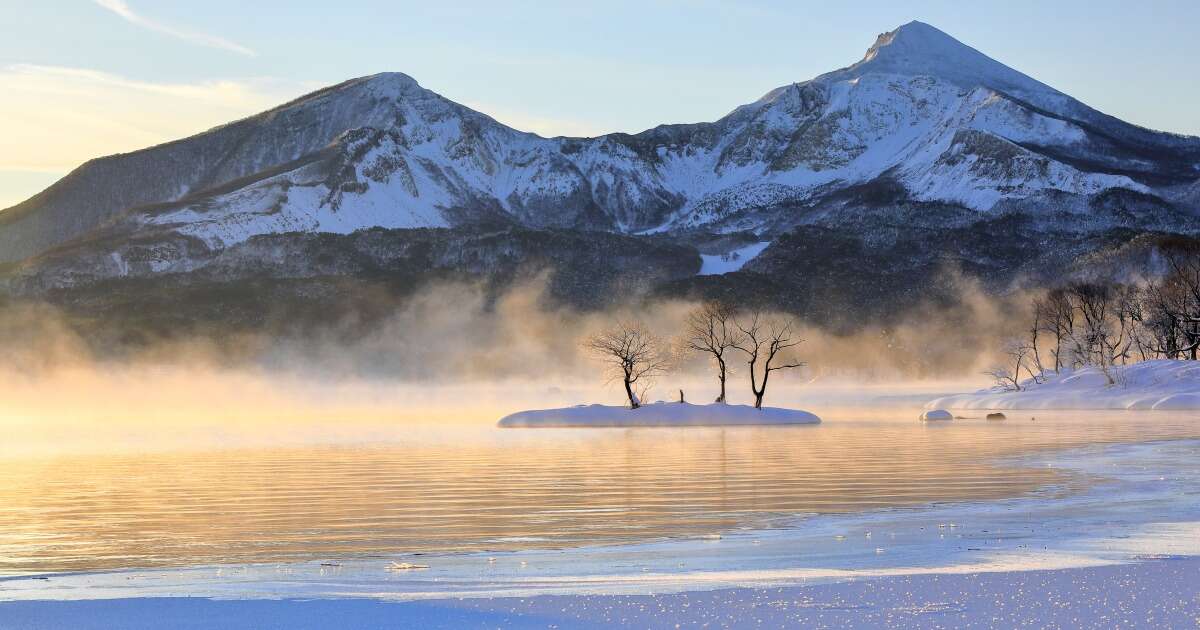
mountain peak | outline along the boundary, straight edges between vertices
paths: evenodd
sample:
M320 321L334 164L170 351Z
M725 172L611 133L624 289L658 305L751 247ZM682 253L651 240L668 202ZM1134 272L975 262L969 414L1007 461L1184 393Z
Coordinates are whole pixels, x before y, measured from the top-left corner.
M1034 94L1059 94L1055 90L993 59L933 26L919 21L912 21L893 30L879 35L862 60L846 70L856 75L870 72L906 75L925 75L947 80L966 88L985 87L1028 96Z
M867 52L864 61L869 61L880 56L910 57L929 56L945 56L952 57L979 53L942 31L928 24L917 21L912 21L892 31L880 34Z
M390 72L383 72L362 77L362 80L373 83L380 84L386 84L402 86L415 86L419 85L415 79L405 73L392 71Z

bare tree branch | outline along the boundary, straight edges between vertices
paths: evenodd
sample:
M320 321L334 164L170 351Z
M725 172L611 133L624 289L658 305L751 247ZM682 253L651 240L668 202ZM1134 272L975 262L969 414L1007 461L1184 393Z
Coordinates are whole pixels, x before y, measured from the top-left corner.
M691 351L710 355L717 369L719 392L716 402L723 404L726 400L726 383L728 371L726 359L726 351L734 347L741 341L742 334L735 324L733 308L719 301L708 301L688 315L682 341L685 348Z
M752 392L755 398L755 407L761 409L771 372L801 367L807 364L790 358L790 350L804 341L794 336L792 321L766 316L756 310L748 315L744 320L736 320L735 324L742 337L732 346L746 354ZM762 377L760 382L756 374L761 367ZM784 362L775 363L777 359Z
M589 337L584 343L585 349L606 366L611 376L610 381L620 377L632 410L641 406L641 400L654 378L666 372L670 366L670 358L664 350L663 342L639 322L627 322L617 321L613 326Z

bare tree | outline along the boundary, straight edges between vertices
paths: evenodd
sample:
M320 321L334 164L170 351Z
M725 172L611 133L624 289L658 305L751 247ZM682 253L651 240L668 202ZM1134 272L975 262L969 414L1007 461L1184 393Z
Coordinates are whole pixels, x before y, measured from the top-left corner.
M1177 359L1184 355L1186 345L1184 333L1185 325L1179 320L1180 310L1177 305L1179 293L1172 287L1170 282L1149 283L1143 290L1141 304L1144 316L1143 324L1147 332L1148 344L1155 354L1170 359Z
M1032 353L1032 366L1025 366L1035 383L1041 383L1045 370L1039 350L1039 333L1043 331L1045 325L1042 320L1043 316L1045 315L1044 310L1038 307L1038 302L1035 301L1034 308L1033 321L1031 326L1028 330L1029 337L1028 345Z
M747 355L751 388L755 398L755 409L761 409L769 378L772 372L800 367L806 364L791 357L790 349L799 345L804 340L794 337L793 321L763 316L761 312L755 311L743 320L734 321L741 334L737 344L733 346ZM761 383L756 375L761 369L762 374Z
M1171 252L1164 255L1171 269L1170 273L1162 282L1162 288L1167 297L1164 303L1176 323L1179 340L1177 354L1191 360L1197 360L1200 355L1200 252L1194 250L1183 252Z
M998 386L1008 391L1023 391L1020 380L1021 369L1025 369L1032 377L1034 375L1031 367L1027 363L1032 351L1031 345L1020 338L1012 338L1004 343L1003 351L1006 356L1006 362L989 369L984 373L993 378ZM1039 382L1035 376L1035 382Z
M1069 287L1069 296L1081 319L1072 337L1077 356L1083 357L1084 362L1098 367L1104 375L1109 385L1115 384L1112 367L1120 360L1124 360L1132 344L1129 321L1120 309L1122 287L1096 284L1078 284Z
M600 361L606 365L611 373L611 380L621 378L631 409L638 409L641 405L641 400L654 377L662 374L669 368L670 360L660 339L639 322L618 322L614 326L591 336L584 343L585 348Z
M1121 294L1121 301L1119 306L1121 319L1127 323L1131 345L1137 352L1137 361L1145 361L1156 355L1155 346L1154 331L1147 315L1149 311L1147 307L1149 303L1147 287L1129 286ZM1126 360L1133 357L1127 355Z
M1043 331L1048 333L1053 338L1054 346L1050 351L1054 361L1054 370L1057 374L1067 364L1064 360L1063 347L1064 341L1068 341L1073 333L1075 321L1075 313L1074 308L1066 291L1061 289L1050 290L1044 297L1034 301L1035 318L1040 322Z
M1164 245L1158 252L1166 267L1156 265L1147 269L1146 280L1133 285L1111 282L1078 283L1051 290L1033 302L1033 320L1028 337L1032 363L1041 368L1041 332L1051 337L1055 372L1064 367L1096 366L1111 384L1116 384L1118 374L1113 366L1160 357L1170 359L1197 359L1200 354L1200 246L1187 242ZM1005 366L1001 373L988 371L1000 381L1011 385L1009 377L1012 370Z
M734 322L734 313L732 307L719 301L708 301L689 314L682 343L689 351L710 354L717 369L719 392L716 403L726 403L726 383L728 371L726 359L727 351L736 347L741 340L742 334Z

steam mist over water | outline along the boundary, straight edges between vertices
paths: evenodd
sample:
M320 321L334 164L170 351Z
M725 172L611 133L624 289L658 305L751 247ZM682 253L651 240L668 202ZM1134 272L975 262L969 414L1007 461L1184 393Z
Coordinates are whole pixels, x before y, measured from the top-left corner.
M217 329L155 331L119 328L78 306L69 315L47 304L0 303L0 347L8 356L7 368L28 375L71 366L106 363L201 366L210 368L247 367L278 373L311 373L324 377L375 377L419 381L483 381L520 376L538 379L591 375L595 368L580 351L581 339L618 319L641 321L667 342L682 332L686 316L698 303L679 300L653 300L636 294L604 311L574 309L549 299L544 275L497 294L480 284L450 282L432 285L404 298L383 298L370 309L391 314L370 320L353 316L307 325L279 319ZM858 380L904 380L955 377L990 362L994 341L1021 329L1025 295L988 296L964 278L954 278L960 296L952 304L921 307L881 324L848 309L835 321L817 321L794 315L805 342L800 350L805 360L822 374L843 374ZM153 313L141 314L152 321Z
M537 284L493 298L470 285L443 285L418 294L377 325L335 321L318 330L232 330L225 336L177 336L125 346L48 306L8 306L0 320L0 340L10 358L0 374L0 573L219 563L288 562L412 552L504 551L632 542L769 526L779 518L864 511L948 501L1002 499L1040 491L1075 492L1086 481L1048 469L1005 465L995 459L1038 449L1196 435L1195 417L1125 413L1049 414L994 423L966 420L936 427L916 423L917 408L938 395L980 386L992 337L1005 334L1007 303L972 297L954 309L926 311L897 326L862 325L854 334L833 334L830 327L801 322L803 369L780 372L771 382L766 404L812 410L827 421L820 426L682 429L500 430L495 420L516 410L623 401L623 392L604 381L602 369L580 350L581 339L619 318L640 320L666 340L678 333L694 304L678 301L592 312L549 306ZM656 383L645 399L712 401L718 389L705 357L689 356ZM737 358L728 385L731 403L750 403L747 371Z
M395 305L393 314L378 322L333 321L315 329L295 330L283 325L194 336L168 335L124 344L98 324L44 305L11 304L0 309L0 344L7 358L0 370L0 396L3 400L4 452L237 446L242 445L391 441L423 425L488 424L515 410L596 402L620 404L620 390L605 383L602 369L580 350L583 338L618 319L642 321L666 342L674 340L694 303L681 301L635 302L598 313L551 304L542 282L531 282L494 297L477 285L448 283L431 287ZM916 407L926 398L987 384L980 372L991 360L992 340L1006 333L1013 301L987 299L967 288L958 307L920 312L893 326L856 322L800 322L799 357L807 367L775 375L766 404L803 407L827 416L837 407L887 403ZM647 399L676 400L681 388L690 402L709 402L716 396L715 381L705 356L681 354L676 369L656 382ZM730 402L750 402L743 360L733 357L729 385Z

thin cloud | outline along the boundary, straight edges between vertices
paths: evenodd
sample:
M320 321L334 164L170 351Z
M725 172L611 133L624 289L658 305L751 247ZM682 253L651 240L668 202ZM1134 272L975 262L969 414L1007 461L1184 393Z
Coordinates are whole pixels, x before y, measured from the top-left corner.
M89 69L21 64L0 67L0 154L0 171L21 172L64 172L90 158L133 150L183 137L268 109L313 89L311 84L267 78L230 79L195 82L150 82Z
M114 13L132 24L179 39L203 46L224 50L251 57L257 56L257 52L249 48L222 38L202 33L185 30L159 23L134 12L124 0L94 0L97 5Z

